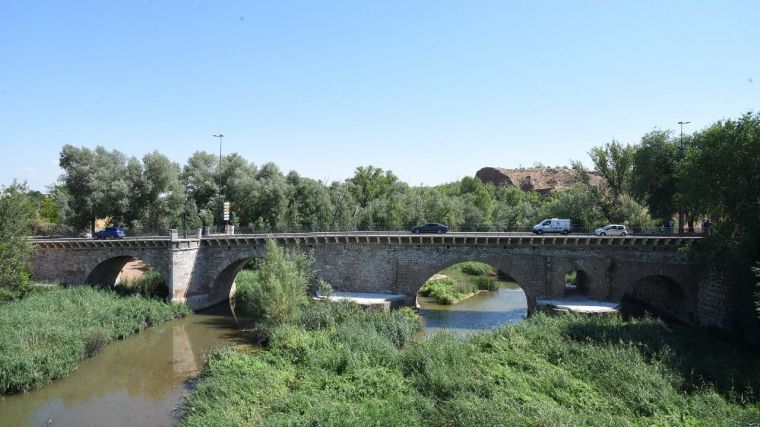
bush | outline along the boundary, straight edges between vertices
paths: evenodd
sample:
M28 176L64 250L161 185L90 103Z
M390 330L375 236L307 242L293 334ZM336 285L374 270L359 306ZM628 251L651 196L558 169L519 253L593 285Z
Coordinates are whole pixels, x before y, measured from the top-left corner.
M460 270L461 271L467 274L479 276L495 273L495 269L491 265L479 262L469 261L471 262L463 262L458 265Z
M476 278L475 283L479 290L494 291L498 291L499 287L498 283L495 278L488 276L481 276Z
M116 289L118 292L122 290L127 294L132 294L134 293L149 297L167 298L169 294L168 288L164 279L159 272L153 270L145 272L140 278L130 279L125 280L119 284Z
M267 255L258 263L256 272L244 273L238 282L238 286L234 300L236 306L245 314L257 320L271 324L294 323L299 319L303 306L308 302L307 289L310 280L313 274L311 270L312 259L298 250L286 251L279 247L271 238L267 243Z
M459 284L447 277L442 277L429 280L421 287L419 293L424 296L428 296L432 298L438 303L448 305L453 304L465 296L473 291L471 285L467 284Z
M0 302L10 300L24 296L31 289L31 265L29 259L34 249L27 238L28 232L27 226L34 217L34 212L32 204L26 193L26 185L14 183L11 186L0 188Z
M304 309L310 319L321 318L312 329L291 325L279 326L272 334L272 345L253 355L227 350L214 351L194 393L187 398L179 425L437 425L458 426L493 425L750 425L760 419L760 397L751 391L760 387L760 364L754 354L729 346L687 329L673 329L656 320L648 319L626 322L619 317L546 316L538 314L522 323L463 339L447 333L407 343L403 348L391 342L395 323L414 324L410 310L380 314L363 312L353 304L320 303Z

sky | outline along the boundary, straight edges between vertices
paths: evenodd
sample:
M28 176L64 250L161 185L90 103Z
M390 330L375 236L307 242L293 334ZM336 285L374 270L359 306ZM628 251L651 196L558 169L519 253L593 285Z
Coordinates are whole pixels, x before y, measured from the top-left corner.
M58 157L63 144L114 149L139 158L155 149L181 164L195 151L219 152L219 140L211 135L223 133L223 153L236 152L257 165L273 161L282 169L327 182L349 178L357 166L372 165L390 170L411 185L433 185L474 175L480 167L528 167L535 164L566 165L577 159L590 166L588 150L613 140L636 144L643 134L656 128L678 130L677 121L690 121L686 133L760 108L760 2L754 1L362 1L66 1L0 0L0 186L24 179L32 189L43 190L59 178Z

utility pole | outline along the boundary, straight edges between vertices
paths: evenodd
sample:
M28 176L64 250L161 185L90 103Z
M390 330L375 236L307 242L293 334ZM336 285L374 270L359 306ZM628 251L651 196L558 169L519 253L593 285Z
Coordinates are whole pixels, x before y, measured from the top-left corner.
M220 133L212 136L219 139L219 156L218 173L219 177L218 192L218 201L219 223L219 227L218 234L222 234L223 224L222 189L222 176L221 172L222 160L222 142L224 135Z
M679 185L681 192L679 212L679 234L685 234L685 204L683 190L683 186L679 181ZM683 160L685 156L685 147L683 143L683 125L691 123L688 121L681 121L677 122L680 126L680 133L679 156L679 161Z

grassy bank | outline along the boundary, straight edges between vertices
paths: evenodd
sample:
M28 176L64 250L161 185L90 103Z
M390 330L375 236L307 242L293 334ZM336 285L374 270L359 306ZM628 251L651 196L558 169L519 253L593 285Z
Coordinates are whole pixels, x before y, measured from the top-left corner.
M84 286L70 289L54 288L34 291L24 299L0 305L0 394L28 390L44 385L53 379L67 375L81 359L96 354L110 341L126 337L152 325L188 314L190 309L183 305L171 305L155 299L147 299L139 296L123 297L111 291L99 290Z
M495 291L503 284L509 283L498 275L497 271L490 265L478 262L464 262L452 266L442 271L424 283L419 292L421 296L431 297L436 303L447 305L454 304L480 291Z
M299 324L271 329L269 346L257 354L245 354L222 348L212 353L197 387L186 403L179 423L188 426L223 425L462 425L743 425L760 421L760 399L751 391L760 389L760 362L747 354L686 329L675 330L653 319L625 322L618 317L600 318L567 316L557 317L536 316L522 323L466 339L444 334L414 342L408 332L417 325L411 313L366 314L348 305L322 304L306 309Z

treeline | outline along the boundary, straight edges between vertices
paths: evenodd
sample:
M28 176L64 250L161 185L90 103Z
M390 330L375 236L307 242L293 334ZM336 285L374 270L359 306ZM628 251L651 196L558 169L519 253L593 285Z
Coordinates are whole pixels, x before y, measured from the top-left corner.
M594 186L580 163L572 164L580 180L572 187L558 190L545 196L513 187L498 187L471 177L434 187L411 186L399 180L393 172L372 166L358 167L353 176L342 182L328 183L300 176L295 170L285 174L272 162L258 166L235 153L223 157L220 169L218 156L207 152L195 152L183 166L154 151L139 159L100 147L93 149L65 145L59 158L63 174L51 190L52 198L37 200L41 214L36 227L64 227L76 232L95 228L95 219L108 218L112 223L136 230L164 230L182 227L184 212L190 229L220 224L219 190L231 207L231 224L253 231L399 230L430 221L446 223L452 230L523 230L546 217L571 218L576 227L596 227L608 222L623 223L635 229L659 226L682 210L689 230L696 230L698 222L706 217L723 224L728 235L759 232L753 197L757 192L756 133L759 117L748 113L737 120L722 121L682 138L670 131L655 130L643 136L639 144L631 145L613 141L588 152L604 183Z
M653 222L646 208L631 197L621 196L612 202L606 188L592 185L587 174L579 164L574 165L581 180L573 187L556 191L546 196L512 187L499 187L481 182L478 178L466 177L459 181L432 187L413 187L401 181L393 172L372 166L358 167L352 177L342 182L328 183L300 176L295 170L285 174L275 164L267 163L259 167L235 153L223 157L220 169L218 156L205 152L195 152L183 167L157 152L146 154L141 161L101 147L93 149L66 145L61 152L60 163L65 173L51 190L51 198L43 200L46 212L36 224L39 232L63 231L75 233L95 229L95 220L107 218L111 223L133 230L164 231L170 228L182 228L185 215L189 229L218 226L220 210L218 191L220 187L223 199L231 205L230 224L252 231L264 232L293 231L400 230L430 221L445 223L453 230L478 231L526 230L544 217L571 217L577 227L595 227L611 221L625 223L634 228L650 227Z

